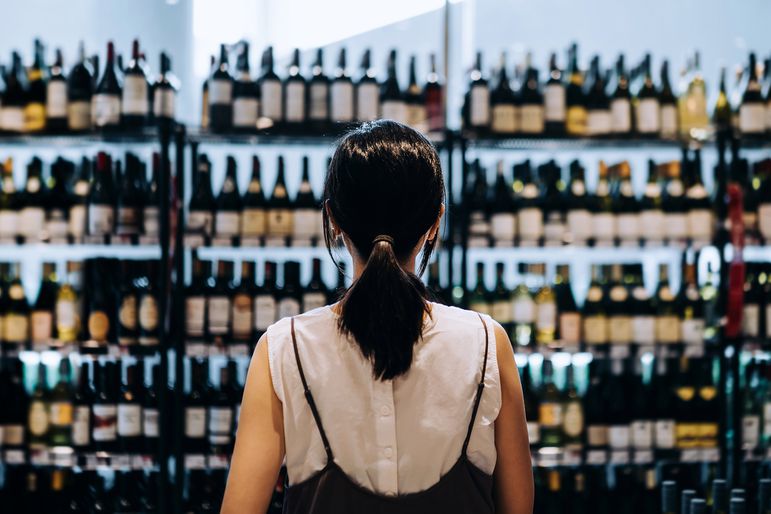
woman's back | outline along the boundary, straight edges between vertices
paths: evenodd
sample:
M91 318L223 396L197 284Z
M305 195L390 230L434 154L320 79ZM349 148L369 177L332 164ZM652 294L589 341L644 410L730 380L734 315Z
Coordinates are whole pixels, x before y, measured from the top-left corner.
M297 317L295 327L299 355L309 387L316 404L336 462L351 479L367 489L389 495L417 492L431 487L458 462L470 420L485 351L485 331L477 313L431 303L431 317L426 316L421 340L415 345L412 363L408 372L392 380L375 380L371 364L349 338L341 335L337 328L338 318L331 307L320 308ZM327 459L320 435L305 397L293 349L289 319L284 319L268 329L268 350L273 388L282 404L286 450L286 463L291 484L302 482L324 467ZM494 423L502 403L494 337L490 337L484 389L469 444L468 455L470 462L486 474L492 474L496 461ZM485 318L489 334L494 333L490 318Z

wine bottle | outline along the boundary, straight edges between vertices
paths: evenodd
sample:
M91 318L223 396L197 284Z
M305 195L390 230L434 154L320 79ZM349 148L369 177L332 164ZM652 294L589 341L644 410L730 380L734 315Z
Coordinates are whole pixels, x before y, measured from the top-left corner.
M541 284L533 296L536 311L535 316L535 332L534 337L536 344L542 347L547 347L553 344L556 337L557 325L557 300L554 290L545 279L545 264L540 263L531 265L531 270L533 274L537 276Z
M207 283L206 294L208 307L207 320L207 339L210 344L221 346L228 340L231 323L231 297L230 290L234 272L234 262L221 260L217 264L217 272L215 277L210 277Z
M630 301L630 311L632 318L632 342L641 347L652 348L655 343L655 310L648 292L644 285L643 276L643 270L641 265L627 265L629 279L628 286L631 294Z
M201 128L206 131L210 126L209 113L210 115L209 86L209 79L207 75L207 79L203 81L201 101ZM214 72L216 60L214 55L210 55L210 63L209 70L210 70L209 77Z
M220 192L215 203L216 210L214 220L214 234L219 238L230 239L239 235L241 231L241 222L242 200L238 190L236 170L236 161L232 156L228 156L225 178Z
M540 437L539 414L538 398L535 391L531 375L531 369L530 365L526 363L522 368L521 373L521 380L527 427L528 437L531 448L536 449L540 444Z
M492 318L498 322L507 333L511 333L513 309L511 291L506 283L505 274L505 265L502 261L495 264L496 272L496 279L494 288L490 293L490 298L489 307Z
M142 207L141 219L142 231L143 236L154 242L159 237L160 231L160 208L161 200L160 195L161 165L160 154L155 151L152 156L152 171L149 184L146 181L146 169L144 163L140 162L135 172L136 174L135 180L139 189L143 192L141 203Z
M587 101L583 89L583 77L581 72L578 67L577 45L573 43L570 48L568 54L569 65L568 78L568 82L565 95L567 108L565 122L566 131L569 136L578 137L582 137L587 135L588 123Z
M387 63L387 73L386 80L381 84L379 101L380 103L380 118L389 119L400 123L409 124L408 109L405 97L402 93L399 84L396 73L396 65L397 57L396 50L391 50Z
M57 133L64 132L67 128L67 115L68 111L67 88L67 81L64 75L62 52L61 49L56 49L54 64L50 67L49 74L49 78L46 86L45 99L46 97L45 109L46 117L45 124L47 132Z
M662 189L660 184L658 175L659 169L653 162L649 160L648 173L648 178L640 204L641 209L639 223L640 231L641 235L647 246L653 246L660 245L664 242L665 228L665 215L662 209Z
M469 300L469 306L470 310L483 314L492 315L492 303L490 300L490 296L491 296L486 287L484 277L485 271L483 262L478 262L476 266L476 286L471 292Z
M322 221L321 216L321 210L312 190L309 175L309 159L304 155L302 163L302 175L298 193L294 202L292 244L294 246L310 246L316 238L321 232Z
M432 53L430 56L430 68L424 89L425 104L427 121L427 129L429 133L441 133L445 128L445 119L444 108L445 97L444 87L437 71L436 60L436 55Z
M3 334L2 341L9 346L18 350L24 349L24 345L29 341L30 332L29 321L30 310L21 280L19 263L12 263L10 267L9 279L6 290L8 297L5 306L5 314L2 326Z
M371 66L371 53L370 49L366 49L363 55L360 67L361 71L360 77L356 84L355 91L356 113L356 120L361 122L374 120L378 118L380 111L380 89L378 85L374 70Z
M73 66L67 79L67 128L73 132L79 132L89 130L92 124L91 105L94 86L94 79L90 65L86 58L84 45L82 41L79 43L78 58L78 62Z
M255 292L254 299L254 317L255 339L259 338L267 331L268 327L277 321L278 314L276 297L277 293L276 278L276 262L265 261L263 280L263 285Z
M93 401L91 414L92 420L92 439L94 449L98 451L115 451L117 443L117 424L118 420L117 405L119 400L117 387L118 383L116 364L109 361L100 363L94 360L96 378L96 393Z
M114 130L120 127L121 115L121 105L122 85L115 68L115 50L111 40L107 45L107 57L104 72L95 89L92 99L92 105L91 109L92 119L92 123L95 128L103 130Z
M6 242L15 242L19 225L19 195L16 191L13 176L13 160L9 156L2 165L2 191L0 191L0 238Z
M608 439L612 460L614 453L623 453L629 450L631 443L630 423L632 419L632 409L627 395L631 387L630 381L634 376L631 369L632 359L625 361L621 359L611 359L611 376L608 381L607 388L608 393L606 402L608 424Z
M693 69L690 80L678 100L678 110L681 136L686 137L697 138L702 137L708 126L709 120L707 113L706 98L706 86L700 71L700 57L698 52L696 52L692 61Z
M159 441L159 424L160 420L159 405L159 397L168 392L168 387L161 379L161 370L160 365L156 364L152 366L150 375L152 380L151 384L144 384L144 377L140 374L139 378L143 391L141 395L142 401L142 434L144 438L144 451L151 454L156 452Z
M315 132L322 133L327 129L330 119L330 82L323 69L323 49L319 48L316 53L316 59L312 67L312 76L308 84L308 119L311 129Z
M659 94L660 116L660 133L662 138L669 139L675 138L679 132L678 125L677 99L675 96L670 83L668 67L668 60L663 60L660 73L661 89Z
M137 264L133 261L125 260L120 263L121 269L119 287L117 288L118 300L118 308L117 339L120 346L130 350L135 347L138 341L138 318L137 314L138 298L137 290L139 277Z
M184 401L185 416L184 421L184 451L189 454L196 453L204 453L207 446L206 434L207 424L206 399L205 387L206 379L206 361L196 359L190 360L191 376L191 389L185 396Z
M199 235L205 238L211 237L213 233L213 220L216 204L212 190L211 181L211 164L206 154L199 154L193 190L188 208L188 215L186 231L191 234Z
M586 464L603 464L607 463L608 435L608 421L607 417L608 411L605 405L607 377L607 359L593 359L589 364L589 382L583 398L586 429Z
M266 215L267 203L263 191L260 169L261 167L259 158L255 155L252 158L252 175L243 198L243 206L241 230L242 245L248 240L259 241L266 233ZM199 177L200 181L205 179Z
M139 177L142 165L137 156L127 151L125 159L125 169L123 174L119 177L118 196L117 201L115 231L116 235L129 236L133 236L139 233L140 229L142 203L142 196L141 183Z
M541 390L539 396L539 410L538 421L541 435L540 440L541 446L550 447L561 447L563 442L562 432L563 418L564 413L559 391L553 381L553 366L550 359L544 359L542 366L542 381Z
M68 232L68 212L71 207L70 202L71 198L68 186L73 179L74 171L74 163L59 157L51 165L51 170L48 185L49 194L45 211L45 227L44 232L50 242L55 243L66 243Z
M131 454L140 451L142 444L142 405L140 396L141 392L142 370L137 363L126 367L125 372L126 379L121 387L117 402L117 414L116 431L121 451Z
M732 109L728 95L726 91L725 80L726 71L725 66L721 67L718 97L713 112L713 121L717 132L724 136L730 133L732 126L732 120L733 114Z
M557 58L555 53L551 53L549 63L549 76L544 88L544 107L545 133L549 136L559 136L564 135L565 131L566 115L566 90L563 81L562 73L557 64Z
M25 75L20 55L14 51L11 58L11 67L4 78L5 84L5 89L2 99L2 107L0 111L0 127L4 131L14 133L20 133L24 132L25 126L24 111L26 103L26 96L27 78Z
M518 263L518 270L520 278L520 283L514 290L512 294L512 343L516 345L515 348L526 349L532 347L535 337L535 325L537 314L537 307L531 290L534 269L530 266L524 263Z
M661 111L659 96L654 86L651 71L651 55L646 53L643 64L643 70L644 76L642 85L637 93L637 103L635 112L636 128L638 134L644 137L657 137L660 135L661 127L660 119Z
M113 270L113 261L101 258L87 261L87 282L90 286L87 295L87 315L86 320L87 338L83 345L84 349L95 350L103 350L109 342L115 341L116 325L114 316L117 311L113 288L103 282L102 277L109 275Z
M346 69L346 49L341 47L338 59L337 67L335 71L335 76L332 80L330 86L330 94L329 98L330 106L330 117L332 122L337 123L351 123L354 119L354 88L353 83Z
M68 261L66 265L67 277L66 281L62 284L57 293L55 307L56 333L56 338L54 343L57 345L66 345L76 343L80 335L81 325L81 314L79 296L81 285L81 277L82 263L75 261Z
M556 296L558 317L558 342L564 348L570 350L577 350L581 341L581 315L577 307L573 293L569 277L570 271L569 265L558 265L554 288Z
M87 227L88 200L92 175L91 169L92 163L88 158L83 157L80 164L78 176L75 180L70 193L70 204L68 220L68 234L75 243L81 242L86 231ZM2 215L2 211L0 211L0 218Z
M520 129L523 134L528 135L541 135L544 131L544 101L543 96L539 89L538 70L532 67L531 56L528 52L526 59L526 74L520 90Z
M148 90L148 81L140 62L140 53L138 40L134 39L132 46L132 56L128 66L125 71L123 78L123 88L121 102L121 114L123 126L136 129L145 125L148 119L150 98Z
M613 210L613 198L611 194L610 175L608 167L602 159L599 163L599 176L594 195L590 204L590 209L592 216L592 230L594 242L596 246L612 246L615 242L617 234L617 223L616 216Z
M227 365L219 368L219 387L215 389L211 383L208 384L209 394L207 412L208 424L209 452L214 455L221 454L229 454L232 450L232 430L234 423L234 416L233 407L230 400L229 391L231 379Z
M414 55L410 57L409 78L409 84L404 94L404 99L406 106L406 114L405 119L407 125L421 132L427 132L427 118L425 96L418 83L415 67L416 58Z
M683 163L683 167L678 161L672 161L664 165L667 181L662 201L662 207L664 212L665 224L664 236L672 243L677 244L685 241L688 235L688 223L687 200L685 194L685 188L682 179L682 172L684 168L687 175L690 167L690 162L687 158L687 151L684 150Z
M659 281L654 301L656 309L656 321L655 326L656 342L660 344L673 344L679 342L681 333L680 324L680 319L675 296L672 291L669 284L668 265L663 263L659 265Z
M157 259L140 262L140 273L137 280L138 300L138 322L139 334L138 343L146 350L155 351L160 341L159 306L159 292L157 286L159 278L159 268Z
M687 229L688 237L694 246L701 247L710 244L713 240L715 220L711 201L702 180L701 151L697 147L694 151L694 158L689 167L690 175L687 179L688 185L686 192L687 212Z
M592 234L592 215L589 209L590 203L586 189L585 178L585 171L581 164L576 160L570 162L570 180L565 195L565 202L567 211L566 218L566 230L567 228L566 240L580 246L586 245Z
M581 314L582 322L582 331L584 340L587 345L602 345L608 343L608 320L605 306L603 286L601 275L601 268L597 265L593 265L591 271L591 282L583 305Z
M639 453L653 451L654 444L655 422L655 406L653 400L653 394L652 385L644 383L643 372L643 364L640 359L634 358L634 377L630 377L633 385L632 390L632 403L635 407L632 411L632 416L630 426L631 447Z
M481 52L477 51L475 64L470 74L470 82L468 95L466 99L466 113L465 126L469 129L481 133L486 132L489 128L491 115L490 110L490 92L487 80L483 77L482 70L482 59Z
M37 133L45 130L46 113L45 109L47 84L48 77L45 69L43 52L45 52L41 40L35 39L34 46L34 61L32 66L28 72L28 81L26 91L26 101L24 109L24 131L30 133Z
M544 233L541 193L532 171L530 161L527 160L514 168L515 181L519 177L523 185L521 191L516 198L518 210L517 220L518 224L517 233L520 239L520 246L538 246Z
M543 242L544 246L560 247L564 242L567 228L566 221L566 212L561 189L565 189L561 177L561 169L553 159L539 166L539 171L538 175L543 186L542 201L544 225Z
M593 137L601 137L606 136L611 133L612 127L612 122L610 106L610 101L605 91L605 83L603 75L600 70L599 56L594 55L590 65L590 78L591 84L586 95L587 123L586 135Z
M299 130L303 123L305 123L308 116L308 107L306 104L307 84L305 78L301 75L300 58L300 53L299 49L295 49L293 53L293 57L288 69L288 75L284 85L284 120L289 126L295 130Z
M46 348L51 345L54 333L53 328L54 312L58 287L56 275L56 264L49 262L44 262L42 269L43 276L36 301L30 315L30 337L33 348L38 349Z
M503 161L498 161L497 166L496 182L493 193L493 200L491 205L490 228L490 232L495 246L502 247L509 247L514 246L516 240L517 222L513 192L511 186L508 185L504 174L504 165Z
M49 403L49 390L47 380L46 366L41 360L37 367L37 380L33 391L29 399L29 406L27 424L29 449L33 452L45 449L48 443L48 435L50 428Z
M574 375L575 371L574 365L567 365L566 370L565 388L562 398L562 407L563 415L562 432L563 444L567 450L580 450L583 445L584 427L584 415L582 403L576 387Z
M495 87L490 94L491 123L490 128L491 132L495 135L511 135L519 131L519 115L516 96L511 87L506 69L506 53L502 52L499 65L498 76L498 81Z
M481 167L479 158L472 162L468 177L470 182L467 185L467 191L469 215L468 228L468 243L470 247L488 246L490 233L488 196L487 191L486 174L485 170Z
M622 53L617 59L615 69L615 87L611 97L610 107L611 109L611 133L617 137L622 137L631 135L632 129L631 97L629 89L629 78L625 69L624 62L624 57Z
M299 262L293 261L288 261L284 263L284 285L278 296L277 306L279 319L300 315L302 294L300 283L300 266Z
M624 279L624 271L621 264L614 264L611 268L611 278L607 304L608 316L608 342L612 345L623 346L627 346L632 342L633 334L632 329L633 329L628 285Z
M247 132L256 130L257 126L259 111L259 85L251 78L249 64L249 44L243 40L240 44L241 50L238 56L236 66L236 77L233 83L232 104L232 125L234 130Z
M27 243L39 242L44 237L45 217L45 208L48 198L48 192L42 177L42 162L38 157L34 157L27 167L27 178L25 188L20 194L19 202L21 208L19 214L19 233Z
M87 452L91 445L91 407L93 400L94 392L90 378L90 372L91 366L88 360L81 363L78 375L78 382L72 398L72 446L79 452Z
M252 333L254 325L254 305L255 279L255 262L242 261L241 266L241 272L239 286L234 292L232 300L232 309L231 318L232 322L231 333L231 338L234 343L245 344L249 344L252 340Z
M205 293L206 281L211 272L210 262L200 260L194 254L192 266L192 280L185 290L185 336L188 341L202 341L205 335L205 325L207 317L207 298Z
M756 57L753 51L749 55L748 78L739 109L739 129L743 137L760 137L764 135L765 131L765 107L761 91L760 83L757 74Z
M611 204L616 220L616 230L621 246L626 246L637 247L641 236L640 221L640 217L641 206L634 193L631 177L631 169L628 161L623 161L612 168L617 177L613 199Z
M160 72L153 86L153 114L156 120L160 122L169 122L175 120L176 114L176 95L179 88L179 81L172 71L171 59L167 53L161 51L160 58Z
M233 106L233 92L234 86L232 77L229 70L228 53L227 45L222 44L220 47L220 57L210 76L208 90L209 116L209 128L214 132L227 132L232 129L234 117Z
M286 238L292 235L294 223L285 181L284 160L282 156L278 156L278 169L276 181L271 197L268 203L266 223L268 239L281 245L285 244Z
M88 235L93 236L104 237L110 235L113 231L115 223L114 216L114 208L115 194L113 184L113 177L112 162L110 156L102 151L97 154L95 172L88 193Z

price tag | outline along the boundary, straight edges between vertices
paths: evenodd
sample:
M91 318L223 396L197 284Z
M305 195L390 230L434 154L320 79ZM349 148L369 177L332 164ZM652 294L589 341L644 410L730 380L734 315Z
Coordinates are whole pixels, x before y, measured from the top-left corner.
M135 470L139 470L146 469L154 467L154 465L152 457L148 455L131 455L131 468Z
M186 346L186 352L185 352L188 357L205 357L207 354L207 345L203 343L187 343Z
M191 454L189 455L185 455L184 460L186 469L206 469L206 457L202 454Z
M266 237L265 244L266 247L286 247L286 239L283 237L270 236L272 237Z
M82 455L82 463L81 467L87 470L96 470L100 463L97 454L89 453Z
M685 356L690 358L692 357L699 358L704 356L704 348L703 344L690 344L685 346L684 353Z
M231 357L245 357L249 355L249 346L246 344L234 344L228 346L228 355Z
M700 449L696 448L691 449L686 449L682 450L680 459L682 462L686 462L690 463L695 462L701 462L701 453Z
M227 469L229 466L229 459L227 455L221 454L216 455L208 455L208 467L212 469Z
M610 464L628 464L630 459L629 456L629 452L625 450L615 450L611 452L610 459Z
M716 463L720 461L720 453L718 448L706 448L702 450L702 461L710 463Z
M262 242L260 238L254 237L244 237L242 238L241 239L241 246L244 247L258 247L262 246Z
M228 237L216 237L218 238L213 238L211 242L211 246L216 247L229 247L233 246L232 238Z
M612 358L621 359L628 358L631 354L629 345L622 344L624 345L610 345L610 357Z
M606 450L588 450L586 458L586 463L590 465L605 465L608 461L608 456Z
M29 458L30 464L38 466L46 466L50 464L49 452L47 448L31 448L29 452Z
M25 464L25 458L24 451L22 450L9 449L4 451L4 459L5 463L10 464Z
M634 453L634 464L648 464L653 462L653 452L649 450L636 450Z
M580 465L582 461L581 454L581 450L571 449L566 449L563 455L562 464L568 466L576 466Z
M54 466L65 467L73 467L75 464L75 456L74 452L71 448L63 447L59 447L51 450L50 455L51 461Z

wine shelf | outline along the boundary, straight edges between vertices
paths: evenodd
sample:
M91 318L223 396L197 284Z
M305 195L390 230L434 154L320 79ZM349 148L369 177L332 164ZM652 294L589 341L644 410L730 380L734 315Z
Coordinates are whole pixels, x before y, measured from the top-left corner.
M41 147L60 148L85 147L100 144L117 144L121 145L138 144L158 144L159 138L157 130L149 128L141 131L123 132L97 132L64 134L6 134L0 135L0 147Z
M652 139L630 138L625 139L611 138L549 138L537 137L527 138L523 137L509 138L479 138L469 135L465 135L466 146L471 149L492 150L524 150L560 152L564 151L599 150L605 149L610 150L646 151L665 149L678 149L690 142L671 139ZM751 150L771 149L771 140L757 139L747 139L741 143L742 149ZM707 140L694 143L706 147L714 147L716 143L712 140Z
M82 244L56 244L35 243L31 244L0 244L0 262L14 262L26 260L41 260L45 259L64 260L80 260L93 257L110 257L128 259L156 259L160 257L160 248L159 244L149 245L128 245L124 244L114 245Z

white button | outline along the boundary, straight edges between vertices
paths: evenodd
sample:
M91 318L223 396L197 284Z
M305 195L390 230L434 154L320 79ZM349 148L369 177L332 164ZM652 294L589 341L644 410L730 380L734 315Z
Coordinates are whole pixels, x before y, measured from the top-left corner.
M397 495L398 494L394 491L388 491L384 493L386 494L384 495L388 496L392 496L392 497Z
M390 459L393 455L393 450L391 447L387 447L383 449L383 454L386 458Z
M388 416L391 414L391 410L389 406L385 405L383 405L380 410L382 416Z

